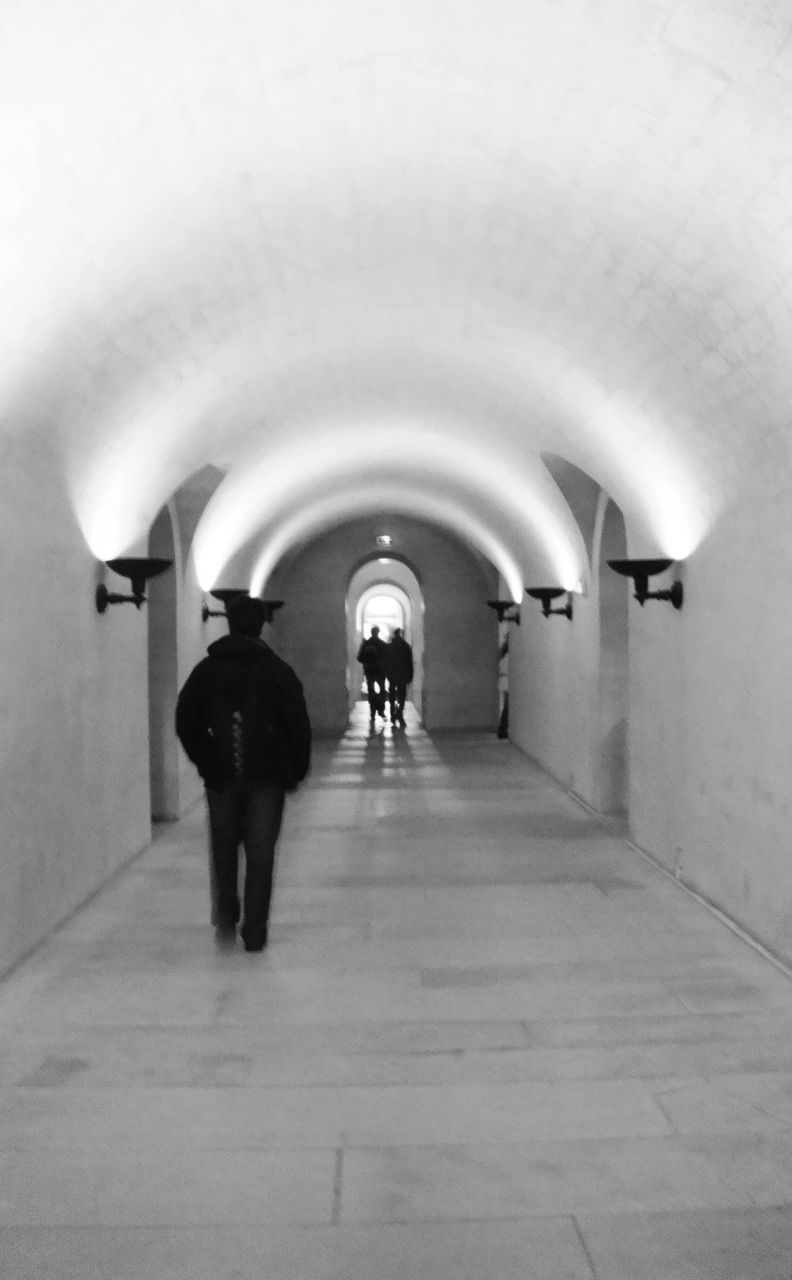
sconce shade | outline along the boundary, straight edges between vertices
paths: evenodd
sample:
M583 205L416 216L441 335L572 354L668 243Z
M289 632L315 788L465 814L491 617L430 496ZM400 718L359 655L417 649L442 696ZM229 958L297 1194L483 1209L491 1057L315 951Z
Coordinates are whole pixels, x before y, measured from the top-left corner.
M139 609L145 601L145 588L147 580L161 574L173 564L172 560L152 558L113 558L105 562L108 567L120 576L128 578L132 589L132 595L126 595L109 592L105 584L99 584L96 589L95 598L97 611L102 615L109 605L131 602Z
M265 614L265 623L271 623L275 612L283 606L285 602L281 600L264 599L262 602L264 606Z
M227 606L230 601L239 596L248 594L246 588L216 588L209 593L212 597ZM264 623L271 623L276 610L282 607L285 602L281 600L262 600L264 614L263 619ZM210 617L227 617L226 610L211 610L205 603L202 608L202 619L205 623Z
M664 572L675 562L670 559L624 559L622 560L609 560L608 564L615 572L633 579L635 587L634 597L642 607L647 599L668 600L677 611L682 608L684 595L682 582L678 579L674 581L670 589L653 592L648 591L648 578Z
M211 590L209 594L215 599L226 605L229 601L237 596L246 594L246 587L233 588L218 588ZM210 617L226 617L225 610L211 610L207 604L204 604L202 608L202 620L205 624Z
M560 615L571 621L573 616L573 612L571 596L564 588L552 587L540 587L538 588L526 588L526 594L533 598L541 601L543 616ZM565 607L560 609L552 609L550 605L552 600L556 599L565 594L569 596Z
M495 611L497 615L498 622L502 623L503 621L516 623L516 625L520 626L520 616L519 609L513 601L488 600L487 605ZM511 616L507 616L510 610L513 610Z

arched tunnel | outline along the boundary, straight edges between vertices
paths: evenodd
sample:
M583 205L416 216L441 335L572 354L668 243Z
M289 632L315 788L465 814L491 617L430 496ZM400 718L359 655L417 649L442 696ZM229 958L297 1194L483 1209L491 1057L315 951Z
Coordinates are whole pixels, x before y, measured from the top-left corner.
M138 0L9 0L0 16L0 531L4 551L0 707L4 847L0 867L0 1142L10 1191L0 1198L0 1269L15 1277L110 1275L370 1276L781 1277L792 1249L792 1079L783 1049L791 1029L792 873L789 856L792 696L792 361L792 10L780 0L432 0L428 3ZM203 783L174 732L179 691L228 626L221 596L235 589L270 603L263 640L299 677L314 734L313 769L285 807L270 950L258 967L211 951ZM386 720L369 731L359 645L372 626L404 632L415 659L404 734ZM112 562L167 561L138 594Z

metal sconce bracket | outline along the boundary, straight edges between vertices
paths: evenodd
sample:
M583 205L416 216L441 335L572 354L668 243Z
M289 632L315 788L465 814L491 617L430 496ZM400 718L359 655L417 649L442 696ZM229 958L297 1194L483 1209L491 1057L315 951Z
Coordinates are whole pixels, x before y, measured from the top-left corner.
M565 592L565 588L545 587L540 588L526 588L526 594L541 601L543 616L547 618L552 615L564 616L571 621L573 617L572 593ZM549 606L552 600L557 599L566 593L568 597L566 607L553 609Z
M210 595L215 599L223 603L224 607L232 599L237 596L246 594L246 589L242 587L238 588L220 588L210 591ZM202 620L205 624L210 617L226 617L225 608L221 610L211 610L205 602L202 608Z
M114 558L103 563L120 576L128 578L132 589L132 595L127 595L111 592L104 583L97 585L95 593L95 604L98 613L104 614L109 606L128 602L134 604L139 610L146 599L145 590L147 580L161 574L173 564L172 560L148 558L126 558Z
M612 569L623 576L632 578L635 586L634 597L642 607L647 599L669 601L674 609L681 610L684 597L682 580L677 579L673 582L671 588L653 592L648 591L648 579L667 570L675 562L670 559L625 559L623 560L609 560L608 564Z

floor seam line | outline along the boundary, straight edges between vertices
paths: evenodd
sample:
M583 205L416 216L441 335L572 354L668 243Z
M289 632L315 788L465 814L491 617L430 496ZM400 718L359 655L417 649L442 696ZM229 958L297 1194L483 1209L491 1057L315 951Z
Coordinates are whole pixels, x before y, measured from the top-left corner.
M331 1214L331 1225L340 1227L341 1221L341 1201L343 1174L344 1148L337 1147L335 1153L335 1160Z
M599 1275L592 1255L584 1236L576 1215L572 1214L571 1220L591 1273L592 1280L599 1280Z

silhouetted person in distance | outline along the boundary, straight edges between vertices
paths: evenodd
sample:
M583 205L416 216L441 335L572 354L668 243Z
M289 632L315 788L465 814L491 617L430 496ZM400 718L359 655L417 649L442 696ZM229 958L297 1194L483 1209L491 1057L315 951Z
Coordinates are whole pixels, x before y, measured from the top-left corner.
M403 637L402 628L396 628L392 639L386 649L386 658L385 662L388 685L392 724L405 726L403 710L406 698L407 686L413 681L414 671L412 648Z
M183 747L204 781L208 809L213 879L213 921L219 946L233 946L240 917L238 886L238 853L240 842L245 850L244 912L241 933L246 951L261 951L266 945L277 841L281 826L285 796L305 778L310 764L311 729L301 684L293 670L260 637L265 613L262 600L241 594L226 605L229 633L209 646L207 656L192 670L177 700L176 730Z
M375 723L375 715L379 714L385 720L385 657L386 645L379 637L379 626L372 626L369 637L362 640L358 650L357 659L362 665L366 683L371 726Z

